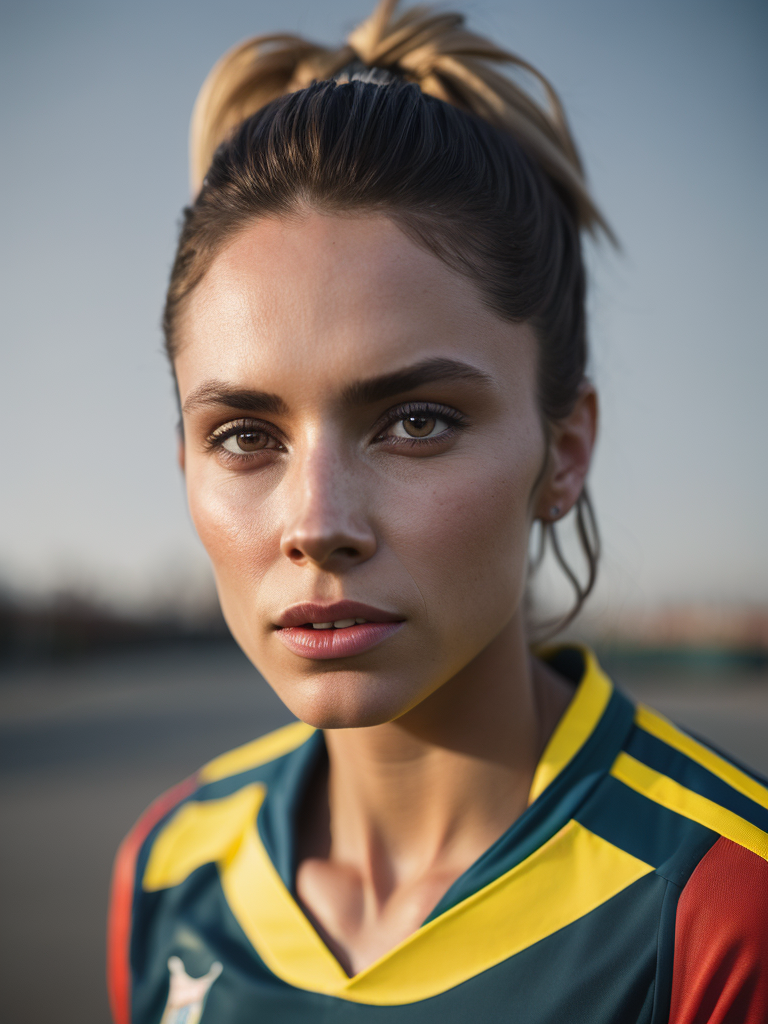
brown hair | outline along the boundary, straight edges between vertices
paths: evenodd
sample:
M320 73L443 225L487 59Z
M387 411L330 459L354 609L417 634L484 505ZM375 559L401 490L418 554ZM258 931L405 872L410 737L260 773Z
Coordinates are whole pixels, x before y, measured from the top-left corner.
M585 278L580 230L611 232L589 195L580 161L561 104L549 83L526 62L465 29L463 16L417 7L395 18L396 0L382 0L370 18L351 34L345 47L332 51L291 36L256 37L233 49L213 68L198 97L192 121L191 160L195 198L184 217L163 316L167 350L172 361L178 344L175 327L181 307L224 245L250 220L268 214L287 214L306 207L331 212L365 211L385 213L416 241L475 282L490 308L508 321L533 323L539 339L539 402L545 423L565 417L574 406L586 372ZM576 505L576 526L589 573L584 584L570 568L551 525L543 524L542 545L549 541L576 592L575 616L594 583L600 544L586 489ZM544 103L491 66L503 62L530 76L543 94Z

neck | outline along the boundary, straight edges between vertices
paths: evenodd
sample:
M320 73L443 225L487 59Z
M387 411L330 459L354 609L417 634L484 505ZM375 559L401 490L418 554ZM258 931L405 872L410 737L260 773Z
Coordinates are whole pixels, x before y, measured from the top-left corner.
M550 670L530 657L521 623L515 620L470 664L419 705L395 721L371 728L328 731L326 738L329 756L327 844L323 854L332 861L351 866L384 902L393 888L436 872L450 881L461 873L525 810L534 770L548 738L572 694L570 688Z

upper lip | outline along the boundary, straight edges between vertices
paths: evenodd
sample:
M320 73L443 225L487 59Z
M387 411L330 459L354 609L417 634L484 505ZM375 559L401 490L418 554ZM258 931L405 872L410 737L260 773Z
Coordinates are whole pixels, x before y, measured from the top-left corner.
M344 600L332 603L308 602L297 604L288 608L279 615L275 623L278 628L294 627L310 623L333 622L344 619L361 618L371 622L396 622L404 620L402 616L376 608L370 605L354 601Z

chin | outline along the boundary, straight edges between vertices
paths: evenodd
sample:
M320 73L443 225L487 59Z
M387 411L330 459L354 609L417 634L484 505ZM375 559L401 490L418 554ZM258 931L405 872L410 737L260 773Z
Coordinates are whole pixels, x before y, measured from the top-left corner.
M414 692L402 678L394 679L367 672L336 669L319 673L310 677L286 678L285 673L278 673L279 684L273 685L268 674L264 676L280 698L298 719L318 729L346 729L371 727L384 724L398 718L427 695Z

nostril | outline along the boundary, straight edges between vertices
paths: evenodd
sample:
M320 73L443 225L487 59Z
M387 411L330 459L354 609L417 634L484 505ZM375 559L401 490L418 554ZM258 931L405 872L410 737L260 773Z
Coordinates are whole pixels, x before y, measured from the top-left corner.
M354 546L342 546L336 547L323 545L316 547L310 543L301 547L293 546L288 549L287 556L292 562L299 564L308 560L315 563L326 565L330 559L339 559L343 562L353 562L361 558L361 550Z
M321 566L329 571L341 570L371 557L376 552L376 541L372 533L359 529L322 529L322 525L309 524L313 529L302 523L286 529L280 542L280 551L293 565L300 566L310 563Z
M360 552L357 548L353 547L341 547L336 549L335 553L344 555L345 557L356 558L360 556Z

